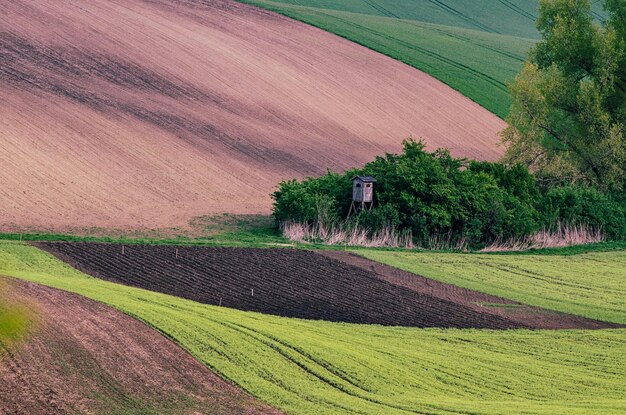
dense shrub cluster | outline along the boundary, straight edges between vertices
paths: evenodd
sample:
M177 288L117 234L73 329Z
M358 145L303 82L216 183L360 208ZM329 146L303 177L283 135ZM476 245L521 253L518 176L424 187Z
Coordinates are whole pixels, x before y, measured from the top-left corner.
M274 216L278 223L289 221L313 223L321 222L328 227L346 218L351 204L351 178L355 175L370 175L377 179L375 190L375 209L360 213L353 221L373 232L386 227L411 232L416 243L426 246L433 237L444 237L453 243L463 240L474 247L498 240L523 237L544 228L554 228L564 224L578 225L583 224L602 229L608 237L626 239L626 208L624 197L619 195L608 195L590 187L568 186L541 188L527 168L522 166L507 167L499 163L468 161L452 157L447 150L438 150L432 153L425 152L423 143L407 139L402 154L389 154L377 158L360 169L351 170L343 174L330 172L322 177L282 182L274 195Z

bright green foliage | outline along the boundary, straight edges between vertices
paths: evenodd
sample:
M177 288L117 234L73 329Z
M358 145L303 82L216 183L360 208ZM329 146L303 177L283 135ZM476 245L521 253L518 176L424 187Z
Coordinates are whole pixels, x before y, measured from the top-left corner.
M533 50L529 59L511 89L513 103L507 120L510 125L504 134L504 140L509 144L507 160L526 163L547 175L590 182L608 188L624 189L626 184L626 22L623 18L626 7L622 1L609 1L609 19L602 27L594 22L588 0L542 0L540 4L540 14L537 24L543 39Z
M558 186L547 189L544 196L539 199L539 210L545 224L563 223L576 224L585 224L595 229L602 229L605 234L611 237L622 240L626 239L626 205L625 194L616 193L610 196L592 187L580 186Z
M547 255L513 255L432 253L422 252L395 252L375 250L357 250L358 253L376 261L382 262L430 278L479 291L554 310L617 323L626 324L626 251L582 254L571 256Z
M578 331L526 331L452 330L401 328L333 323L290 319L205 305L161 294L119 285L88 277L34 247L10 242L0 242L0 274L10 275L78 293L118 308L150 324L176 341L223 377L232 381L259 398L294 415L319 415L372 414L387 415L471 413L476 414L619 414L626 412L626 392L623 381L626 376L626 330Z
M246 0L245 2L272 10L331 32L406 63L435 77L502 118L507 115L510 104L507 87L519 71L528 50L533 46L535 40L464 28L476 28L475 22L497 21L504 17L507 7L496 6L499 16L487 15L472 2L457 2L463 9L473 9L470 13L466 10L453 13L443 6L433 6L431 1L423 7L411 1L358 2L352 1L329 2L325 1L297 2L305 6L267 0ZM372 14L372 9L387 8L401 18ZM502 26L513 26L518 23L511 24L505 19ZM425 13L424 21L410 20L420 18L421 13ZM424 22L435 22L444 24L433 24Z
M619 198L601 193L594 188L563 186L548 188L543 195L539 186L526 167L519 165L508 167L498 163L468 161L451 157L447 151L426 152L422 143L407 139L402 154L387 154L367 164L361 169L349 171L342 175L331 173L318 178L310 178L300 181L293 180L281 183L278 191L274 193L274 216L279 223L286 221L311 222L317 221L327 226L329 222L320 220L320 216L333 219L346 219L351 203L351 178L356 174L375 176L375 209L361 213L356 219L361 226L375 233L383 227L396 228L403 232L410 231L418 245L429 247L429 240L434 237L444 238L454 245L463 240L473 247L497 240L520 238L544 228L554 229L561 224L586 225L603 230L609 238L626 238L626 206Z
M350 206L352 191L348 177L351 173L340 174L329 171L326 175L313 179L306 180L306 184L295 179L281 182L278 189L272 196L274 200L274 209L273 216L278 223L288 220L306 222L319 219L322 214L321 203L326 210L336 208L340 212L347 212ZM331 222L338 218L338 215L329 212ZM332 206L325 206L329 200Z
M507 238L528 234L538 228L537 213L534 207L534 198L538 192L531 175L523 168L510 170L487 163L473 163L468 166L465 161L451 157L447 151L441 150L434 153L426 152L422 143L409 140L404 143L404 151L401 155L388 154L384 157L378 157L362 169L350 171L342 175L331 173L316 179L283 182L275 194L274 215L279 223L285 221L318 221L320 197L329 200L332 213L324 216L338 218L346 218L351 202L351 178L355 173L374 176L377 180L375 194L377 207L371 212L363 212L357 219L361 226L376 232L382 226L399 227L401 231L410 230L417 242L425 244L431 235L447 235L453 242L463 238L473 245L499 238Z

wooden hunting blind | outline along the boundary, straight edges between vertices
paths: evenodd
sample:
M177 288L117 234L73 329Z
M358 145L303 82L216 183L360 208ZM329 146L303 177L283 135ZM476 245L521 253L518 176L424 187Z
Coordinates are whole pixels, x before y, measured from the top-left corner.
M362 209L366 209L371 210L373 206L373 192L374 184L376 181L372 176L356 176L352 178L353 186L351 207L349 213L349 217L352 213L356 213Z

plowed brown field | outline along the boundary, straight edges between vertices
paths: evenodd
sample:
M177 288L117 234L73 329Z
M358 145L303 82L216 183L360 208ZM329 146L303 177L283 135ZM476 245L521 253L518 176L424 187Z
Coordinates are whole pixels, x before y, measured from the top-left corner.
M34 331L23 342L7 346L0 343L0 413L38 415L75 414L165 414L278 415L282 413L261 403L219 378L185 351L156 331L117 310L77 295L30 283L11 280L11 287L0 300L26 305L37 313Z
M177 296L204 303L290 317L343 322L400 326L510 329L509 328L595 328L618 327L617 325L527 306L500 298L434 281L375 263L348 253L283 249L223 248L155 245L132 245L123 247L115 244L47 242L36 245L86 273L110 281Z
M507 299L440 282L384 264L376 262L352 253L343 251L319 251L320 254L373 273L383 280L395 285L407 288L413 291L468 307L476 311L508 319L520 324L537 329L599 329L624 327L618 324L601 321L527 305Z
M182 225L194 215L217 213L266 213L271 207L270 193L280 179L324 173L327 168L340 170L362 164L381 152L400 150L400 141L410 135L426 138L429 148L450 147L454 154L492 160L503 152L496 145L503 121L431 77L401 63L330 34L267 11L230 1L187 1L95 0L84 2L57 0L14 0L0 3L0 150L0 227L27 226L60 230L71 227L166 227Z

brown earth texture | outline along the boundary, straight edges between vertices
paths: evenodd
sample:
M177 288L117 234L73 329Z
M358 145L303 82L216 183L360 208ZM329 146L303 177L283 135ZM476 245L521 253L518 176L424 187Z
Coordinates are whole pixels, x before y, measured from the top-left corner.
M435 281L374 262L347 252L311 251L292 249L248 248L225 248L157 245L126 245L94 243L42 242L35 245L88 274L110 281L173 295L203 303L289 317L354 323L420 327L505 329L522 328L556 329L571 328L599 329L620 326L525 305L497 297Z
M429 149L448 146L455 155L492 160L502 154L497 133L505 127L503 121L433 78L406 65L328 33L264 10L226 0L89 0L3 0L0 5L0 228L26 228L61 230L82 227L157 228L180 226L195 216L225 212L236 214L268 213L272 204L269 195L280 180L324 173L326 169L341 170L363 164L383 152L400 150L401 140L410 135L426 139Z
M31 332L19 341L9 343L0 341L0 415L105 414L182 415L218 414L225 415L278 415L282 413L261 403L219 378L185 351L156 331L144 324L112 308L77 295L30 283L9 279L9 288L3 290L0 302L28 307L33 314Z
M522 326L538 329L599 329L624 327L618 324L606 322L531 306L507 299L444 283L421 276L384 264L379 263L349 252L339 251L318 251L322 255L373 273L383 280L395 285L407 288L418 293L453 302L479 312L506 319Z

